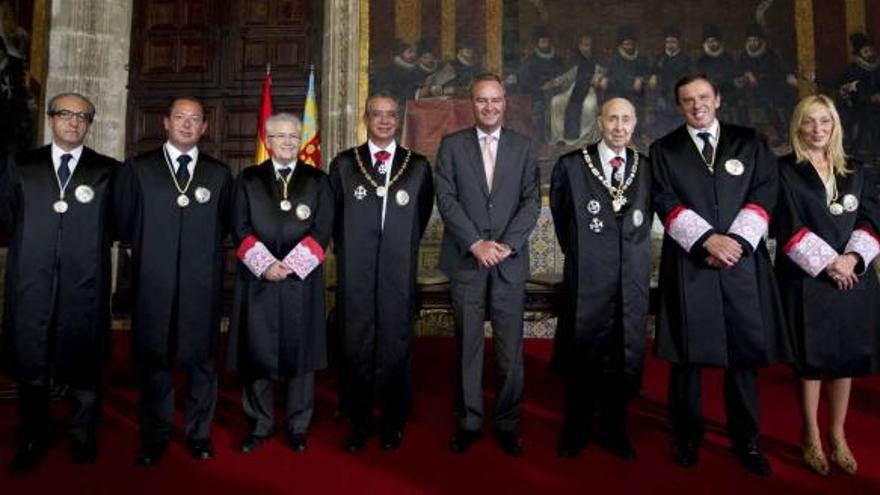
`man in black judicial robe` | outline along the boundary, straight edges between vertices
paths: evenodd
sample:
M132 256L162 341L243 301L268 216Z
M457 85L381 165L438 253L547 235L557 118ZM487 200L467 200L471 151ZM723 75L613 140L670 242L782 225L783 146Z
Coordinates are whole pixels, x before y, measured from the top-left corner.
M282 113L270 117L265 124L268 148L273 157L261 164L244 169L239 175L233 202L232 221L239 265L228 347L229 368L241 371L243 387L242 404L251 425L250 433L239 446L240 452L251 453L274 434L274 378L282 378L286 391L285 429L291 447L298 452L307 450L307 431L313 414L315 371L326 367L327 361L323 263L332 232L333 220L332 194L326 174L317 168L296 161L301 133L301 121L293 115Z
M482 435L483 405L482 373L483 369L484 320L491 319L496 359L496 400L493 420L496 439L503 453L515 456L523 454L522 441L518 434L524 383L522 347L525 283L529 275L529 236L537 221L540 210L539 174L535 145L528 138L501 126L506 105L504 88L498 75L484 73L475 79L471 89L471 102L476 124L475 128L467 128L444 137L439 148L435 179L438 209L445 224L438 267L450 277L450 288L458 345L457 365L458 393L456 404L458 427L449 444L450 452L463 453Z
M763 476L770 473L770 465L757 446L759 431L756 367L789 361L791 356L780 299L763 235L777 198L778 175L776 161L764 140L752 129L721 123L715 117L722 100L714 84L704 75L683 77L676 85L676 102L687 123L651 145L652 179L655 208L666 229L663 244L660 271L660 303L657 318L656 355L672 364L669 385L670 414L676 443L676 462L684 468L697 464L699 446L705 428L701 410L700 371L703 366L721 367L725 370L724 392L728 431L734 452L749 471Z
M374 429L373 408L380 405L380 446L387 450L397 449L401 443L412 397L411 346L418 301L417 286L419 243L431 215L434 194L431 168L425 157L399 146L394 138L399 122L399 103L390 95L379 93L368 99L364 116L368 138L367 143L340 153L330 165L330 181L334 194L336 209L334 236L338 273L336 320L343 344L343 370L351 423L351 431L344 446L352 453L362 450Z
M174 395L172 372L178 365L188 372L188 386L184 433L191 453L195 459L208 459L214 455L210 437L217 392L217 382L214 353L221 316L224 249L223 242L228 230L232 177L227 166L199 150L197 144L208 127L202 103L190 98L178 98L173 101L163 122L169 140L160 147L129 159L123 167L119 176L116 200L123 238L131 244L134 302L132 319L133 353L141 375L140 422L142 441L138 464L148 466L158 463L170 440L173 427Z
M644 360L651 266L651 228L653 215L651 201L650 164L645 156L627 147L636 125L635 109L626 99L614 98L604 104L598 122L603 137L600 142L564 155L556 162L551 179L550 202L557 237L565 255L564 281L566 297L566 311L556 329L553 365L566 380L566 411L557 451L561 458L574 458L587 445L593 414L599 412L599 443L602 448L623 459L633 459L635 454L626 431L626 411L629 400L640 388Z
M676 27L670 26L665 28L663 33L664 41L663 50L654 62L653 71L648 84L653 93L654 98L650 104L653 120L651 127L648 131L652 137L661 137L680 125L681 117L677 110L674 95L674 86L678 80L693 71L692 61L690 57L681 46L681 31Z
M37 149L9 156L5 163L0 162L0 225L11 234L6 276L3 336L11 373L19 388L19 424L15 455L9 468L16 473L34 468L46 451L49 431L49 388L53 382L68 385L72 409L68 429L73 442L73 461L80 464L95 462L97 454L95 429L99 411L99 386L101 371L109 355L110 248L112 234L111 183L119 163L82 145L95 115L94 105L84 96L74 93L62 93L50 99L47 114L52 133L52 144Z

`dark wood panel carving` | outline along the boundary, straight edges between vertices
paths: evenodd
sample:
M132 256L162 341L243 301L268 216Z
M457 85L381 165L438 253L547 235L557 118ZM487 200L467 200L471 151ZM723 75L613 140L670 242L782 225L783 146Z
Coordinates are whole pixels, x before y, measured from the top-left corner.
M277 109L301 111L304 103L309 66L315 63L320 78L321 0L135 0L129 83L128 153L147 150L164 142L165 136L161 121L168 103L174 96L189 95L202 99L209 114L209 129L200 146L205 151L227 162L236 170L252 162L260 92L267 63L272 65L274 101Z

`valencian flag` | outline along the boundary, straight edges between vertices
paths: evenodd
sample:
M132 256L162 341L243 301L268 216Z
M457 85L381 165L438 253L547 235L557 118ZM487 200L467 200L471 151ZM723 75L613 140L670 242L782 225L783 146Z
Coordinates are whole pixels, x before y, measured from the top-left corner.
M315 86L314 67L312 66L309 78L309 83L303 115L303 122L301 144L297 160L317 168L321 168L320 137L318 127L318 107L315 92Z
M262 92L260 111L258 121L257 139L255 155L255 164L261 164L271 156L266 145L265 122L272 114L271 82L270 67L268 64L267 67Z

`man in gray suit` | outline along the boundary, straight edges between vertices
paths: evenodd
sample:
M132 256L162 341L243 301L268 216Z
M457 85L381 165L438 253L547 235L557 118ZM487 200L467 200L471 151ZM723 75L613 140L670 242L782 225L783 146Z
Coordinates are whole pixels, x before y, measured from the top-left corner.
M449 445L450 452L459 453L468 450L473 442L482 436L483 401L482 380L483 358L483 323L487 317L491 320L495 342L496 372L496 405L493 420L496 438L501 449L510 456L522 455L522 442L517 433L523 392L523 370L522 343L525 284L529 274L528 238L537 221L540 207L539 172L534 147L529 139L502 126L506 102L504 88L499 77L493 74L484 74L474 78L469 90L476 126L445 136L440 146L435 182L438 208L445 225L440 256L440 268L451 278L451 293L458 343L458 395L456 407L459 418L458 428Z

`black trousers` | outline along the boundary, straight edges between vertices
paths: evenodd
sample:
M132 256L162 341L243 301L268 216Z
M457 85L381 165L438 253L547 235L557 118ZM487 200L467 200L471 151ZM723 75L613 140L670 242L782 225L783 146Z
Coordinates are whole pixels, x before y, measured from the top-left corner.
M576 359L566 377L565 384L566 396L563 435L568 436L577 443L585 443L590 436L594 416L598 415L599 422L597 435L601 438L617 439L626 436L626 418L628 403L637 391L639 378L625 374L623 311L622 294L618 290L618 295L608 309L608 326L610 330L607 334L593 336L589 342L577 342L573 345L579 346Z
M34 380L36 381L18 382L19 405L19 424L17 435L19 443L46 443L48 439L49 426L50 388L47 380ZM79 384L68 386L68 396L71 410L67 426L67 431L73 439L79 442L84 442L90 439L94 439L96 426L100 409L100 404L97 385L83 385Z
M482 377L484 353L484 322L488 314L493 330L495 358L495 392L496 400L493 418L494 427L497 431L508 432L517 429L520 419L524 385L523 352L522 344L525 295L525 283L509 283L494 269L480 270L472 279L464 281L453 278L451 285L451 296L456 327L458 367L457 371L458 393L456 404L460 427L471 430L481 429L483 417L483 396Z
M146 445L160 445L170 441L173 429L173 420L175 397L172 368L166 366L154 365L141 368L141 392L139 408L142 442ZM187 377L187 388L185 412L185 438L189 441L210 439L212 422L215 411L217 396L217 377L213 360L206 363L184 367Z
M271 436L274 431L274 396L275 380L269 377L246 377L243 389L242 400L244 410L251 423L251 433L258 436ZM314 409L314 394L315 372L310 372L292 377L286 377L282 379L286 390L285 405L285 426L288 433L293 434L305 434L310 424Z
M402 430L410 414L412 398L411 352L394 363L371 363L366 366L346 365L347 374L345 381L348 392L348 405L352 427L364 432L373 432L375 424L373 413L374 407L378 406L381 412L380 427L385 431Z
M735 447L747 447L755 445L759 434L759 421L757 377L755 368L725 369L724 378L724 398L728 433ZM705 429L705 422L701 410L701 366L688 364L673 364L670 371L669 390L670 417L677 440L699 441Z

